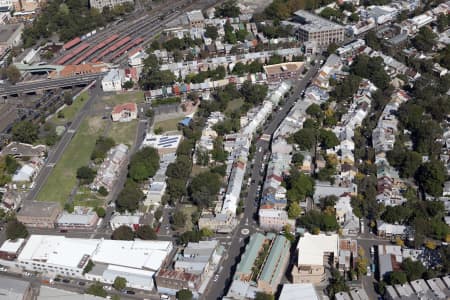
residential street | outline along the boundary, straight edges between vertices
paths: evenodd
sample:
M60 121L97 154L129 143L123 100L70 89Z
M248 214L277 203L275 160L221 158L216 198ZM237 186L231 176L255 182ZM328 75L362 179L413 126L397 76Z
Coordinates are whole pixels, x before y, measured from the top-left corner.
M245 204L244 214L232 235L231 243L226 252L226 256L222 263L222 270L217 281L210 284L202 298L206 300L213 299L221 299L226 293L231 283L231 277L235 270L235 265L238 263L245 244L245 239L250 235L256 231L257 226L257 208L254 204L257 190L257 186L263 178L260 171L263 161L263 157L270 149L270 142L259 140L256 143L256 151L254 155L254 164L251 172L251 179L255 184L250 185L248 189L248 195ZM272 135L287 115L294 104L299 98L300 92L305 88L320 67L317 65L310 68L303 78L299 81L295 81L292 96L287 99L282 109L273 114L272 120L270 120L264 131L264 134ZM248 234L243 233L243 229L248 229ZM261 151L257 150L261 148Z

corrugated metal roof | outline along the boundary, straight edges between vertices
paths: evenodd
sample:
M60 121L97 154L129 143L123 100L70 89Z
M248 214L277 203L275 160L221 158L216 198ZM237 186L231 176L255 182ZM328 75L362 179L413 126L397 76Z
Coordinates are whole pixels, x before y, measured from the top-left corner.
M246 247L246 249L237 267L236 274L242 273L245 274L250 274L254 263L258 255L259 251L262 246L265 239L264 235L260 233L254 233L250 238L249 244Z
M273 285L283 270L284 264L280 264L279 261L283 259L283 257L290 257L289 252L290 242L283 236L279 235L275 240L261 274L260 279L269 283Z

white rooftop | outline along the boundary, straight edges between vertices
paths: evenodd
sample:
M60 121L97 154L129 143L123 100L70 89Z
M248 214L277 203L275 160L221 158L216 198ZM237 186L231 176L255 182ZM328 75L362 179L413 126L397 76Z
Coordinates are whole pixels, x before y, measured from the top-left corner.
M313 235L309 233L305 233L304 237L300 237L297 247L298 253L298 265L323 265L324 261L324 253L329 253L333 252L336 258L338 254L338 247L339 239L337 234L326 235L326 234Z
M20 238L21 239L11 240L6 240L2 245L0 248L0 252L12 253L16 253L23 244L24 243L24 239Z
M315 289L314 288L313 284L309 283L304 283L306 284L284 284L280 295L279 300L319 300L319 298Z
M41 260L51 264L79 268L79 264L85 255L89 255L94 263L96 262L138 269L156 270L159 268L166 257L171 251L173 246L170 241L129 241L68 238L60 236L32 235L23 249L19 256L19 260Z

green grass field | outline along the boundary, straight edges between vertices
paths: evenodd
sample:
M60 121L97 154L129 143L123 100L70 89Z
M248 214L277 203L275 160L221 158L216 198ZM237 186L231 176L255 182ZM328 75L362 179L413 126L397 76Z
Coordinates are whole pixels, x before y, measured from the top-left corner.
M87 91L85 91L77 97L75 101L69 106L64 107L61 111L61 114L65 117L63 118L58 118L56 113L55 115L51 120L51 122L57 125L62 125L73 120L79 111L80 111L87 101L89 97L89 95Z
M142 91L131 91L133 92L119 93L118 93L114 95L104 96L101 101L110 106L113 106L129 102L139 103L143 103L145 99L144 98L144 92Z
M91 153L94 148L96 140L102 133L106 123L101 117L91 117L85 119L70 143L67 147L62 156L54 168L47 181L37 196L37 200L44 201L58 202L63 205L67 200L69 198L70 194L77 182L76 176L76 172L79 167L86 165L89 163Z
M166 120L157 122L154 124L154 129L161 128L163 132L173 131L177 131L178 129L178 123L185 117L176 117L178 118L170 119Z
M110 129L108 133L108 136L114 139L117 145L118 144L122 143L131 147L134 144L135 140L138 123L138 120L134 120L130 122L116 122L112 124Z

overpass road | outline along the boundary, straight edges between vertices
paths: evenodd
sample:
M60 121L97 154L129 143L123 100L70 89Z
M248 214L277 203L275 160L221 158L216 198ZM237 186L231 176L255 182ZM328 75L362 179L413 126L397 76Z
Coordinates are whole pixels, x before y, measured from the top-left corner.
M95 74L88 74L68 77L57 79L49 79L19 83L15 85L6 85L0 86L0 96L5 97L18 94L25 93L32 93L32 92L49 90L59 88L69 87L81 85L86 85L98 79L106 73L97 73Z

